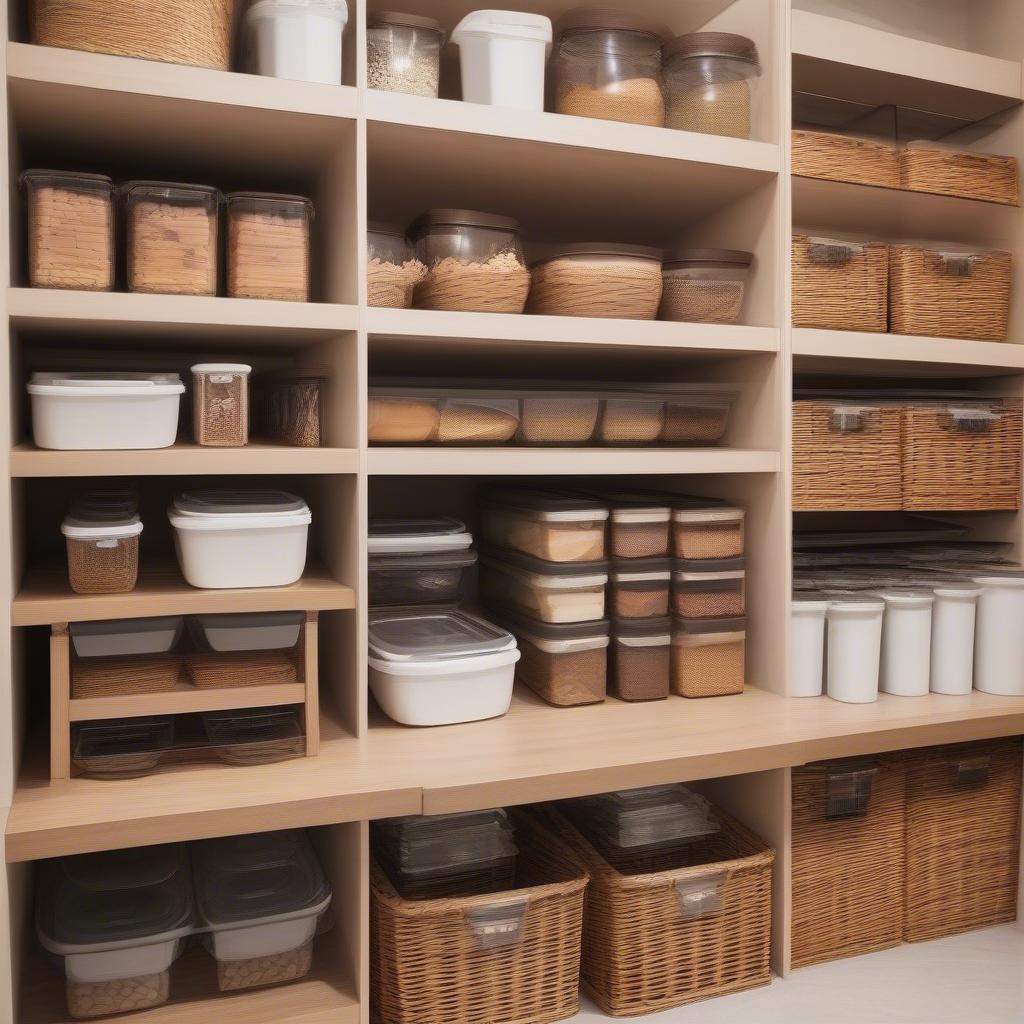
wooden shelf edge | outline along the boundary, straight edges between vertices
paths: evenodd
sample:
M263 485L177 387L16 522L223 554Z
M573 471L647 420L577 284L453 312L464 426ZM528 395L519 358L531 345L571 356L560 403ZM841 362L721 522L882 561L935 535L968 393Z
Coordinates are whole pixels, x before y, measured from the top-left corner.
M915 198L955 206L965 203L965 209L1004 209L1008 211L1020 211L1021 203L1004 203L980 197L959 196L895 186L889 186L819 177L812 175L792 173L794 189L808 187L839 190L849 190L865 196L876 195L912 200ZM799 221L799 213L795 213L794 219Z
M256 707L271 707L305 703L305 686L300 683L292 684L256 686L216 690L195 688L158 693L90 698L72 698L69 703L70 722L139 717L168 714L185 714Z

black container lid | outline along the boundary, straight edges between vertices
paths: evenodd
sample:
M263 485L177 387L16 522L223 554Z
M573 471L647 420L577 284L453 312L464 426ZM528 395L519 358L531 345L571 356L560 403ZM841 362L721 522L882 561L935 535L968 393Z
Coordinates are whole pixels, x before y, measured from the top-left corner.
M558 20L555 31L557 38L570 31L596 31L607 30L637 32L655 37L663 43L671 39L672 33L668 26L622 9L602 7L580 7L567 12Z
M675 623L685 634L696 635L711 635L723 633L745 632L747 621L746 616L742 617L711 619L686 619L676 618Z
M568 641L582 639L601 638L610 636L611 623L608 619L604 619L575 623L548 623L516 610L502 606L493 608L493 617L514 635L519 632L528 634L541 640L556 641Z
M722 32L695 32L676 37L665 45L663 55L666 61L676 58L686 58L712 56L731 58L760 66L756 44L749 38L738 34Z
M429 233L432 228L440 226L456 226L499 230L518 234L521 226L516 219L498 214L454 208L438 208L426 211L413 222L408 231L411 236Z
M610 574L638 574L670 572L673 566L673 559L666 557L650 557L648 558L612 558L610 565Z
M616 638L640 638L670 634L672 630L672 616L644 619L625 619L617 618L612 621L612 635Z
M753 253L741 250L712 248L699 248L682 245L676 245L666 250L665 257L665 265L670 267L691 264L709 263L720 264L734 264L738 266L748 267L752 264L754 257Z
M673 567L675 572L696 573L706 573L731 572L745 569L745 555L731 558L713 560L709 559L699 560L693 560L675 559Z
M519 551L493 546L484 546L481 550L484 560L489 560L499 565L503 563L515 569L537 575L561 577L579 577L606 574L609 568L609 561L605 559L581 562L550 562Z

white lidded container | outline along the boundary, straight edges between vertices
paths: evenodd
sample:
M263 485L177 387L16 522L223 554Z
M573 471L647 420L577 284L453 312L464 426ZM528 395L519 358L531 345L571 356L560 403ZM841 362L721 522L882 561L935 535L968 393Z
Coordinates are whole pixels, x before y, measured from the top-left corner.
M186 389L176 373L33 373L26 389L31 399L33 441L39 448L55 450L137 450L165 448L174 445L177 433L180 397Z
M511 633L477 617L458 611L424 609L371 613L369 630L369 684L373 695L387 715L401 724L415 726L447 725L499 717L508 711L513 689L515 666L521 655Z
M545 91L545 68L552 41L552 23L548 17L515 11L479 10L466 15L451 34L451 41L459 47L462 79L462 97L464 101L526 110L543 111Z
M977 603L982 591L981 586L963 581L944 581L934 587L935 602L932 614L931 671L930 690L935 693L958 695L969 694L973 687L975 648L975 635Z
M69 632L75 655L80 658L109 657L162 654L171 651L177 644L183 630L184 616L162 616L160 617L70 623Z
M791 606L791 673L789 694L793 697L816 697L822 695L824 687L824 670L826 619L830 601L824 595L817 592L793 592Z
M294 495L277 491L199 490L178 495L167 513L175 534L175 545L182 574L191 586L207 589L228 589L285 586L297 582L304 570L311 513L304 500Z
M880 690L898 696L924 696L929 692L932 627L932 614L935 598L931 591L911 588L895 588L881 590L878 595L885 601L880 666Z
M974 687L980 691L1000 695L1024 695L1024 568L995 568L973 575L974 582L983 587L977 606L974 677Z
M193 889L187 848L181 844L96 853L42 861L37 884L36 928L39 941L47 952L62 959L69 1014L78 1020L161 1006L169 996L169 971L194 927Z
M290 649L297 645L306 615L300 611L281 612L267 612L194 615L189 619L191 631L203 645L216 652L263 651Z
M870 703L876 701L878 695L882 630L885 602L879 598L869 594L849 592L827 592L829 603L827 614L827 694L831 698L844 703Z
M242 26L242 64L245 71L263 76L340 86L342 80L342 37L348 21L348 7L345 0L256 0L245 13Z

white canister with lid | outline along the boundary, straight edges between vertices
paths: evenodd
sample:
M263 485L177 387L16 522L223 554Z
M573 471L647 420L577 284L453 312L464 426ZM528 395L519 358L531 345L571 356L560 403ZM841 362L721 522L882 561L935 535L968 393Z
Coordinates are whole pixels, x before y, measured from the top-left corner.
M285 79L340 86L342 79L342 38L348 19L347 0L257 0L246 12L242 25L243 67L249 73Z
M880 591L879 595L884 601L886 606L883 624L881 654L880 688L883 692L899 696L924 696L929 692L932 625L932 614L935 598L930 590L895 588Z
M793 697L815 697L822 695L824 682L825 626L829 602L825 595L813 592L793 592L791 606L791 663L789 695Z
M995 568L990 572L979 572L973 580L983 588L978 600L976 628L974 685L979 691L1000 695L1024 695L1024 568L1007 569Z
M878 695L882 626L885 602L872 594L845 592L828 592L829 606L827 614L827 693L830 698L846 703L861 704L875 702Z
M970 582L945 581L934 587L935 600L932 621L931 662L931 692L954 695L970 694L973 686L977 603L982 591L981 587Z

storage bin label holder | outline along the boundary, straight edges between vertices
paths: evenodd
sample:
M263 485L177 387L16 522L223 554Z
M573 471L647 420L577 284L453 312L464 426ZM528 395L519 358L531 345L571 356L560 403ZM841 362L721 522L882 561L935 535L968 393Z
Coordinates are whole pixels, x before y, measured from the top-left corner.
M519 943L527 909L529 904L528 897L516 900L469 909L465 911L466 920L480 951L491 951L509 948Z
M713 916L720 913L723 909L721 892L723 884L729 875L724 873L693 879L679 879L674 883L679 901L681 917L685 920L691 920Z
M981 787L988 784L991 766L991 755L978 755L963 758L952 761L950 765L953 776L952 780L954 785L963 788L970 788Z
M869 768L837 768L829 770L827 776L825 818L831 820L865 815L869 807L873 784L878 768Z

